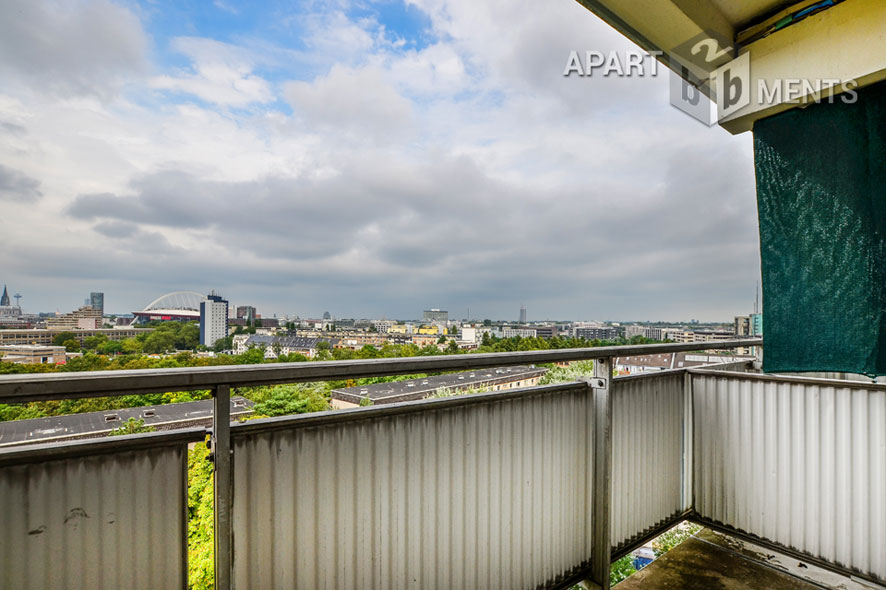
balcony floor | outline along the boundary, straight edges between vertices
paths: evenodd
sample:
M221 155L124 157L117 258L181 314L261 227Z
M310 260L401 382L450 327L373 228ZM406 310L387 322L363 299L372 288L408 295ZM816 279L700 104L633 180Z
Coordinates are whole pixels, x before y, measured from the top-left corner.
M683 543L616 586L617 590L817 590L824 588L844 590L869 590L882 587L857 581L781 554L776 554L764 548L704 528L699 534Z

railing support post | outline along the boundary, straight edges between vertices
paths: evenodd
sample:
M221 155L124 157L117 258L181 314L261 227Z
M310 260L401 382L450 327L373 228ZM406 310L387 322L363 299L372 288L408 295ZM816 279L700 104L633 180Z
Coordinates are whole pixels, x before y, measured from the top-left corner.
M601 358L594 361L594 379L591 384L594 398L595 433L594 450L594 496L592 561L591 565L592 573L590 582L602 590L608 590L610 586L611 545L610 536L611 452L611 427L612 423L610 397L612 378L612 358Z
M695 510L694 493L694 418L693 379L692 374L687 370L684 374L684 385L683 389L684 401L683 424L683 449L682 472L682 498L683 510Z
M230 590L232 583L232 485L230 427L230 385L218 385L213 390L214 403L212 441L212 451L214 459L214 546L215 586L216 590Z

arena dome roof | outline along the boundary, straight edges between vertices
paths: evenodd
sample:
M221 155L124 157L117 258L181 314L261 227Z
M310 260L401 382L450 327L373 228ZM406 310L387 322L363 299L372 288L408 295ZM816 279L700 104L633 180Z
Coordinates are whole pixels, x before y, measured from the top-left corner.
M205 297L197 292L189 291L180 291L166 294L156 299L145 307L143 311L174 310L200 311L200 303Z

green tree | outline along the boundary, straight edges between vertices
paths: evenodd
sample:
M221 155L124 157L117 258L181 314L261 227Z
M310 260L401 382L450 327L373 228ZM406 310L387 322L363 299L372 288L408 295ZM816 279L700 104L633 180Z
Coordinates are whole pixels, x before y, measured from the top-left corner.
M109 363L107 357L101 356L91 352L87 352L84 356L77 358L77 357L69 359L61 369L64 371L94 371L107 370Z
M379 358L379 351L376 347L366 344L368 345L364 345L358 353L358 357L363 359L374 358Z
M137 354L141 353L143 349L142 344L137 338L126 338L121 343L122 352L125 354Z
M143 352L150 354L161 354L173 351L175 349L176 335L172 330L156 330L147 336L143 344Z
M216 352L222 352L226 350L231 350L233 347L233 336L226 336L228 337L221 338L216 341L213 346L213 350ZM263 358L263 351L262 353L262 360Z
M563 367L552 365L547 365L548 371L539 380L539 385L544 385L571 382L585 379L594 375L594 364L592 360L571 362L568 366Z
M143 419L136 419L131 417L119 427L111 431L107 436L116 436L140 433L151 432L155 431L154 427L146 426Z
M62 342L60 346L64 346L67 352L80 352L80 345L78 341L74 338L70 338Z
M306 356L300 353L292 352L288 354L281 354L276 361L281 362L305 362L309 360Z
M52 344L56 346L64 346L65 341L73 339L76 339L76 335L71 332L62 332L57 334L53 337Z
M348 360L358 358L358 352L353 350L349 348L335 348L337 349L332 349L331 353L334 360Z
M97 350L100 354L108 355L112 355L119 354L123 349L122 345L120 341L111 340L107 340L100 345Z
M308 383L303 384L283 385L273 387L265 399L255 404L253 409L256 414L267 416L277 416L322 411L330 409L327 386Z
M447 340L445 335L441 334L438 339L437 342L438 344L442 344L446 343L446 339Z
M260 364L264 362L264 349L259 347L250 348L242 354L234 357L234 364Z
M95 350L99 348L102 344L108 341L108 337L102 333L97 335L91 336L85 338L83 348L90 350Z
M213 496L213 478L212 463L208 460L209 450L205 444L198 444L188 455L188 590L214 590Z
M332 356L330 351L332 347L330 343L326 340L322 340L317 343L316 348L317 352L316 359L319 360L329 360Z
M176 348L182 350L194 350L199 344L199 324L195 323L188 323L182 325L176 337Z

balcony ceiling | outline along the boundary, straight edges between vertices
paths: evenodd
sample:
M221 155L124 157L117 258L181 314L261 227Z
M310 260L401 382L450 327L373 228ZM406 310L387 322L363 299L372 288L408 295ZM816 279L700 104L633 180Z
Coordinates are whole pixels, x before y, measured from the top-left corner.
M776 12L781 9L796 3L796 2L781 0L711 0L711 4L714 4L719 11L723 14L733 27L737 29L750 22L758 20ZM673 2L676 4L689 4L685 2Z
M710 36L720 42L720 47L734 50L733 57L750 53L750 88L757 88L762 81L770 88L787 80L820 81L824 80L855 81L859 89L886 78L886 3L881 0L838 0L834 6L824 6L810 14L801 14L805 9L819 5L822 0L577 0L584 6L646 51L660 52L659 61L671 67L671 56L680 56L681 46ZM819 91L804 92L793 100L763 102L759 96L751 96L751 104L720 120L720 124L730 132L739 133L753 129L754 121L827 96ZM696 80L707 80L710 71L688 64ZM799 16L794 22L784 18L792 15ZM833 93L846 91L841 87Z
M792 7L803 8L819 0L788 1L784 0L577 0L583 5L645 49L668 51L703 31L713 31L731 41L746 27L765 21Z

